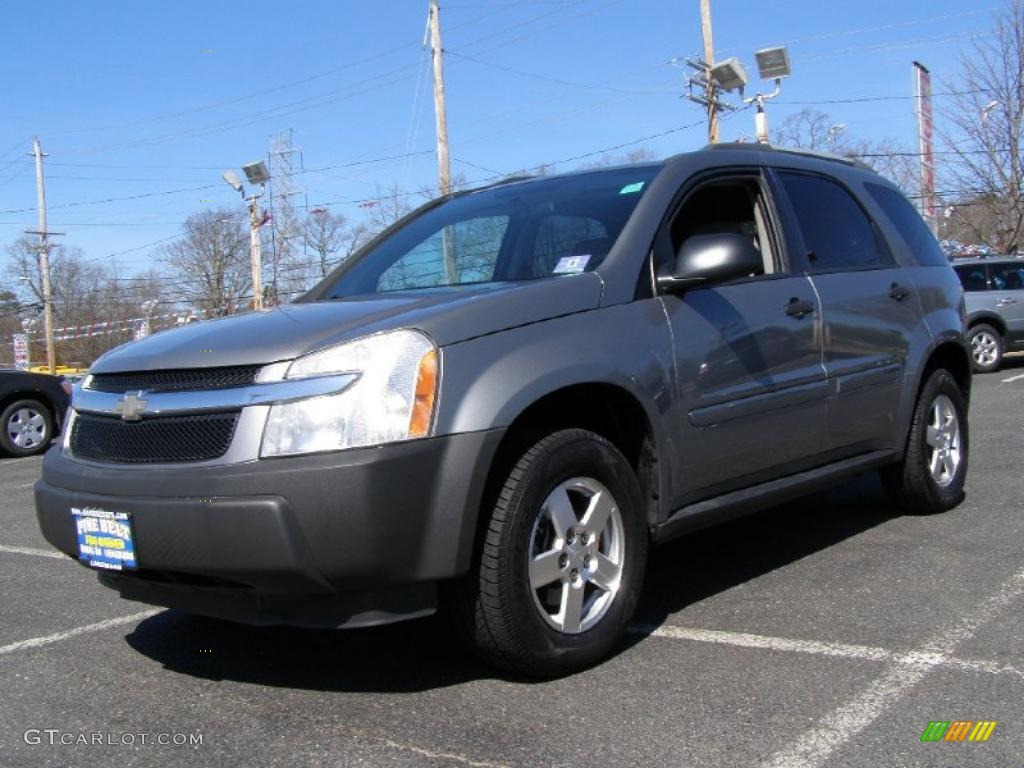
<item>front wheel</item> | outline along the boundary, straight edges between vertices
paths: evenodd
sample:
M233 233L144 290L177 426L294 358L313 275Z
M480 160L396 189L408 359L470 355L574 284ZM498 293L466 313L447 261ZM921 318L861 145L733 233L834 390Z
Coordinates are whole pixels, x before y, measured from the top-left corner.
M648 541L639 482L627 461L611 443L593 432L571 429L550 434L523 454L506 478L490 517L475 569L463 584L457 602L460 625L471 646L489 663L535 677L555 677L587 667L609 654L621 640L641 593Z
M930 375L920 393L916 404L903 460L899 464L883 469L882 476L884 485L895 502L911 511L926 513L943 512L957 505L963 500L968 461L969 438L966 405L959 385L946 369L938 369Z

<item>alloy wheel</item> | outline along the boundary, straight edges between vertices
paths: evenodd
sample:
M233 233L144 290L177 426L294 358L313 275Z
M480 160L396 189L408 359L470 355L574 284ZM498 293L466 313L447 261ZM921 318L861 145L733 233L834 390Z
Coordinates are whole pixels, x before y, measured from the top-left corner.
M952 483L962 460L960 426L957 411L951 399L946 394L939 394L933 401L929 411L929 419L925 440L928 446L927 457L929 471L934 481L941 487L946 487Z
M987 331L980 331L972 336L971 341L972 356L977 364L981 366L989 366L996 362L998 355L998 341L992 334Z
M547 496L538 513L530 536L528 570L529 584L535 606L548 625L565 634L578 634L596 625L607 612L620 590L625 554L623 521L617 503L607 488L592 477L576 477L561 483Z

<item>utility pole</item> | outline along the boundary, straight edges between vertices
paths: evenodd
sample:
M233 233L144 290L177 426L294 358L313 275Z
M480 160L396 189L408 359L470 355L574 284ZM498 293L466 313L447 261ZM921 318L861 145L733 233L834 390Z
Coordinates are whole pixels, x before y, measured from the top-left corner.
M706 75L706 92L708 96L707 107L708 138L710 143L717 143L719 139L718 110L718 103L714 97L716 85L711 73L711 69L714 65L714 49L710 0L701 0L702 31L704 48L704 60L707 66Z
M437 141L437 150L439 169L439 184L441 195L451 194L451 181L443 70L443 50L442 46L439 14L440 10L438 0L430 0L429 19L434 80L433 85Z
M431 39L431 52L433 67L433 94L434 98L439 172L439 190L444 197L452 192L443 71L443 49L441 40L439 0L430 0L429 13L428 17ZM442 247L446 278L449 285L459 282L454 253L453 233L450 227L445 227L442 231Z
M53 330L52 300L49 255L49 235L62 233L49 233L47 229L47 220L43 163L43 155L39 140L36 136L33 141L33 153L35 159L38 219L38 230L28 234L37 234L40 238L38 247L43 299L44 327L48 369L50 374L55 374L55 354Z

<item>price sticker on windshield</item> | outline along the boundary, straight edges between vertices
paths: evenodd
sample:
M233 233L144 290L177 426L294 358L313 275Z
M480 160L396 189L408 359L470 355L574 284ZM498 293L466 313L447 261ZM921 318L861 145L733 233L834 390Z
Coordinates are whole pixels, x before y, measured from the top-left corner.
M560 258L553 271L554 274L571 274L582 273L585 269L590 259L590 255L577 255Z

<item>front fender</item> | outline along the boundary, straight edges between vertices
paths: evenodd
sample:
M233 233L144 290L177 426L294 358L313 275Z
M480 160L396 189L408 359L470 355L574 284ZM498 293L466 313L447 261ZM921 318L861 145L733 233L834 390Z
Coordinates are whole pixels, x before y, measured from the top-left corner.
M673 358L671 337L660 303L652 299L575 314L444 347L441 391L435 433L441 435L507 427L532 404L546 395L569 386L592 383L611 384L630 392L646 411L660 455L665 456L677 431L667 428L672 409Z

